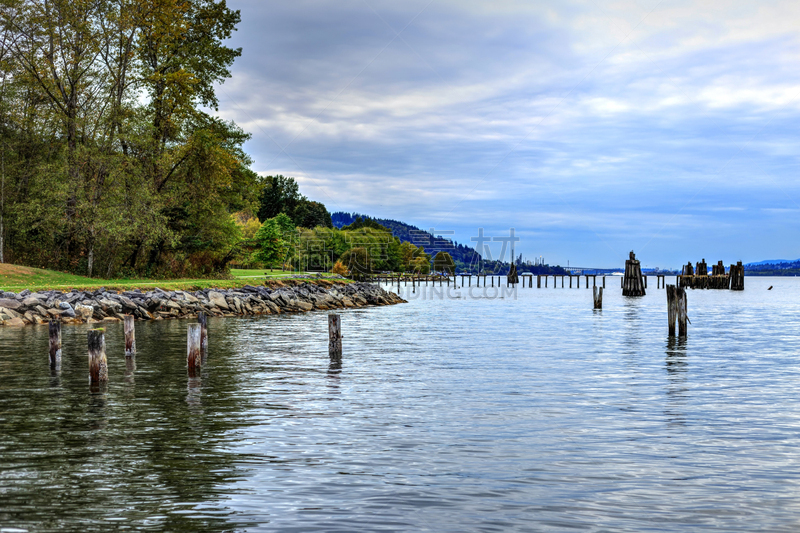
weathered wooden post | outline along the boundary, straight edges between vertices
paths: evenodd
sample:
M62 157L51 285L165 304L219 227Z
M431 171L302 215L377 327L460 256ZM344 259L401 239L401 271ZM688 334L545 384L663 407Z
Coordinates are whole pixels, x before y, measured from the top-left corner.
M49 323L49 357L50 367L53 369L59 369L61 365L62 348L61 325L60 321L52 320Z
M202 362L201 347L201 337L202 327L200 323L193 323L188 325L187 332L187 364L191 375L196 368L200 367Z
M648 285L648 278L645 274L643 277L644 285L644 289L647 289Z
M202 311L198 313L197 320L201 327L201 337L200 346L203 353L207 353L208 347L207 319L207 315Z
M125 342L125 356L127 357L135 355L136 351L135 340L134 315L125 315L124 317L123 326Z
M625 264L625 273L623 279L623 296L645 296L645 287L641 270L640 262L636 260L634 252L630 251L629 258Z
M90 383L108 382L108 370L105 349L104 328L88 330L88 347L89 367Z
M537 275L537 288L541 288L541 275Z
M602 304L603 288L601 287L593 286L593 291L594 309L602 309Z
M740 291L744 290L744 268L742 262L738 261L736 265L730 265L730 289L733 290Z
M677 307L678 329L678 333L679 337L687 337L687 327L688 315L687 310L688 306L686 293L684 288L677 288Z
M605 288L606 286L606 278L605 274L602 278L602 287Z
M668 334L671 338L675 336L675 323L677 316L677 287L674 285L667 285L666 287L668 314Z
M329 336L329 355L331 360L341 360L342 356L342 346L341 323L341 316L337 314L328 314Z

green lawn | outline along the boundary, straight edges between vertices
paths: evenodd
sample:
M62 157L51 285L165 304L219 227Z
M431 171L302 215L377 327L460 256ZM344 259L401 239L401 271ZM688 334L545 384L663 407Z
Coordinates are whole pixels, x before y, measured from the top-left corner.
M74 289L96 289L102 287L114 290L128 290L136 288L147 290L157 287L167 290L181 289L186 290L196 290L206 288L233 288L251 284L262 283L266 280L286 278L296 273L286 271L252 270L232 270L233 279L183 279L163 280L141 279L105 279L89 278L63 272L0 263L0 289L17 293L27 288L32 291L55 289L61 290Z
M231 269L231 273L234 278L257 278L274 277L285 276L294 274L294 272L278 270L270 271L270 269Z

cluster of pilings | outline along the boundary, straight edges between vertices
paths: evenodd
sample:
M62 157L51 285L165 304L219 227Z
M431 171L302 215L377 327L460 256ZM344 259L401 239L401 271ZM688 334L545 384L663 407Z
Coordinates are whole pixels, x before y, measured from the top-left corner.
M623 292L623 296L644 296L646 288L641 269L640 261L636 260L634 252L630 251L629 258L625 264L625 270L622 284Z
M207 315L203 312L198 312L197 323L189 324L187 330L187 364L189 376L194 378L202 365L208 350ZM87 342L89 369L90 384L101 384L108 382L108 369L104 328L97 328L87 331ZM61 331L62 321L52 320L49 324L49 360L51 369L60 371L62 355L62 336ZM123 323L124 339L124 353L126 360L126 368L130 371L135 370L136 366L135 360L136 349L134 319L134 315L125 315Z
M712 271L710 275L708 273L708 267L704 259L696 264L695 269L690 262L683 266L681 275L677 277L677 287L696 289L717 289L744 290L744 268L740 260L736 265L731 265L727 273L724 265L721 259L716 265L712 265Z
M190 379L197 377L202 366L206 361L208 353L207 314L199 312L196 323L190 323L187 327L187 368ZM90 384L94 386L108 383L108 366L106 353L105 328L96 328L88 331L87 342ZM61 321L54 320L49 322L49 359L51 370L61 370L62 346ZM330 314L328 318L329 334L329 354L331 361L341 363L342 351L341 317L337 314ZM124 326L126 367L130 372L136 369L135 359L136 351L134 317L130 315L125 315Z

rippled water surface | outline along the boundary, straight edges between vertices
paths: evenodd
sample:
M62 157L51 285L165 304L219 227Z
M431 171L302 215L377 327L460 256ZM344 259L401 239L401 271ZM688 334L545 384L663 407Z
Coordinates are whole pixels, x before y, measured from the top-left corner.
M186 320L136 324L138 353L135 372L126 369L120 324L106 327L110 384L99 392L89 390L85 327L65 325L63 367L55 374L47 366L47 327L0 328L0 531L110 530L229 531L555 531L798 530L800 521L800 282L794 278L747 279L745 292L689 291L689 338L678 343L667 339L665 292L652 287L644 298L622 298L617 279L610 279L602 312L593 311L588 289L519 289L517 297L461 299L416 298L404 305L343 311L344 359L340 368L328 363L326 313L209 321L210 354L199 378L188 379L185 363Z

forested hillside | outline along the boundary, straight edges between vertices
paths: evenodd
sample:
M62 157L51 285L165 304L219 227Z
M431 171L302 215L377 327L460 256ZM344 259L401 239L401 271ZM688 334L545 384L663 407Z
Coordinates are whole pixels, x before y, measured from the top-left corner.
M800 275L800 259L793 261L784 261L770 262L764 261L757 263L751 263L744 265L746 275L759 276L795 276Z
M425 250L434 255L440 251L448 252L460 270L471 267L477 269L481 258L474 248L460 244L449 239L433 235L429 232L397 220L376 218L361 214L353 213L335 212L330 215L334 226L340 228L353 223L359 218L367 220L372 220L387 228L402 242L408 242L418 246L424 246Z
M331 213L331 219L334 227L340 228L354 223L358 219L371 220L387 228L402 242L407 242L424 247L425 251L435 256L437 252L447 252L453 258L457 271L462 272L467 271L478 272L482 267L484 272L505 274L510 266L510 261L486 260L481 263L481 255L476 252L474 245L466 246L445 238L440 235L434 235L415 226L391 219L374 218L364 214L340 212ZM566 270L558 266L532 264L523 261L521 255L515 260L520 272L528 272L536 274L567 274Z

